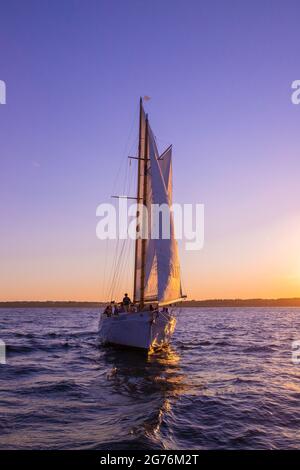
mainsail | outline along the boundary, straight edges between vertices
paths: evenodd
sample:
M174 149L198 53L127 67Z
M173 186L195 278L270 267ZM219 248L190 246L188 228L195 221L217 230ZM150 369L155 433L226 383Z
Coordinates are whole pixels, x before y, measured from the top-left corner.
M134 300L141 303L148 302L157 302L161 305L167 305L182 298L180 275L180 269L177 242L175 238L173 214L171 210L172 200L172 147L168 148L163 154L159 156L154 136L141 103L140 117L139 157L138 180L138 201L148 208L148 220L143 220L143 226L138 226L137 229L140 236L136 241L135 266ZM168 223L167 237L163 232L160 220L153 216L153 205L160 206L164 214L164 224Z

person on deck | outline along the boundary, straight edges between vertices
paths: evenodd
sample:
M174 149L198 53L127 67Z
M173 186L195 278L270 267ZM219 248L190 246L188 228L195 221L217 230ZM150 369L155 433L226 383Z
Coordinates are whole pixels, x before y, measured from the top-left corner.
M107 317L110 317L112 313L112 309L110 305L106 306L106 307L104 311L104 315L105 313Z
M126 312L127 310L128 312L128 308L131 303L130 297L129 299L127 292L126 294L125 292L124 297L122 302L123 304Z
M113 315L118 316L119 314L119 309L117 304L114 304Z

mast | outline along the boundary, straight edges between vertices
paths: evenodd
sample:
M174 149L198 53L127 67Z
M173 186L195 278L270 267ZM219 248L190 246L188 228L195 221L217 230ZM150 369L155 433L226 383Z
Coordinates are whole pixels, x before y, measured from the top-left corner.
M142 99L140 96L139 117L139 133L138 156L138 161L137 196L138 204L142 197L141 190L141 185L142 181L141 178L144 173L144 160L142 160L142 116L143 110ZM134 284L133 301L138 302L136 295L137 273L138 246L139 242L138 237L136 237L135 244L135 251L134 274ZM138 224L138 219L139 213L137 210L137 219L136 232L138 232L140 228Z
M148 158L148 115L146 115L145 128L144 156L143 162L144 162L144 174L143 195L143 210L147 205L147 184ZM143 308L144 304L145 279L145 274L146 252L146 248L147 238L143 237L141 243L142 243L141 256L141 291L140 300L141 308ZM143 211L143 223L145 223L145 215ZM146 212L146 218L148 215ZM144 226L143 231L144 233ZM147 222L148 225L148 219Z

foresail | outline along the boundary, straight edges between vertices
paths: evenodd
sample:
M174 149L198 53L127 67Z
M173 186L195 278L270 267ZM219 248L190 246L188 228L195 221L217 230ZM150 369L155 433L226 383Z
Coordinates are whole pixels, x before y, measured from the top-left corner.
M148 176L147 195L148 223L148 237L145 245L146 249L145 266L145 278L144 299L146 302L157 301L158 293L158 263L156 249L156 240L152 239L151 234L152 221L151 214L151 206L153 203L153 198L152 177L151 158L148 164ZM158 157L158 153L156 145L154 140L153 147L153 151L156 157ZM148 142L148 157L150 150L150 142ZM150 136L148 131L148 136L150 141Z
M159 165L163 176L167 192L168 192L169 202L171 206L172 202L172 146L169 146L167 150L158 158Z
M175 238L174 227L174 218L169 206L172 204L172 174L171 147L161 160L159 160L154 137L151 129L149 126L149 153L150 165L151 193L152 204L163 205L167 206L170 226L170 237L164 239L161 232L158 239L151 240L152 249L151 253L153 270L157 278L157 299L159 303L170 303L181 298L180 268L177 242ZM149 279L151 282L154 276L150 274Z

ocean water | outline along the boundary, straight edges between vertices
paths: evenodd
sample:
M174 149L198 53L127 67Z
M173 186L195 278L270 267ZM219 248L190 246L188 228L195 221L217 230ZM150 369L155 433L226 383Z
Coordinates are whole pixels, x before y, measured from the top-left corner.
M97 337L99 314L96 309L0 309L0 338L7 344L7 365L0 365L0 449L251 449L292 449L300 447L300 366L292 363L291 342L300 339L300 309L292 308L196 309L181 310L171 347L165 352L147 356L142 353L100 346Z

